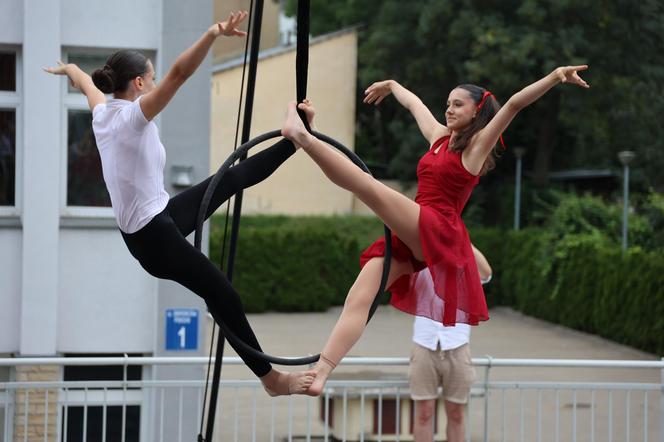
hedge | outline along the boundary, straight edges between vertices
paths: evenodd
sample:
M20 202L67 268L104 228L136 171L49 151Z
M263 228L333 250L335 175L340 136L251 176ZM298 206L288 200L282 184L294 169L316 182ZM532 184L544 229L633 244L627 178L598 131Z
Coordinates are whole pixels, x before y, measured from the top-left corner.
M517 232L498 229L473 228L470 233L473 241L486 255L494 270L494 280L485 288L489 306L505 305L542 319L602 336L653 353L664 354L664 257L661 252L647 251L635 246L624 255L619 246L597 232L559 235L555 232L542 228L529 228ZM278 311L320 311L342 303L359 270L358 259L361 250L382 234L382 225L374 217L295 217L245 216L242 221L235 267L234 285L242 296L247 312ZM216 258L220 254L223 229L221 218L214 218L211 232L211 255Z
M382 224L373 217L294 217L272 216L247 216L242 218L234 270L234 287L241 293L246 312L280 311L289 312L312 311L324 311L332 305L342 305L348 289L352 284L359 269L359 254L371 241L382 233ZM224 221L219 217L213 217L210 239L210 255L216 262L220 261Z
M526 314L582 331L596 334L618 342L664 356L664 256L657 252L645 251L639 247L631 248L624 254L619 246L598 235L568 235L558 240L546 229L527 229L517 232L501 232L477 230L472 232L473 240L490 260L496 277L487 288L488 303L510 306Z

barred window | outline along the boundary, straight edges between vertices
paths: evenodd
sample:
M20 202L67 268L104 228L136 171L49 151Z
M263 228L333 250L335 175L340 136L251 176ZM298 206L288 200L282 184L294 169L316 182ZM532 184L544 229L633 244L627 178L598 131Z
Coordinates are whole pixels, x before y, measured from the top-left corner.
M63 421L62 442L89 442L93 441L122 442L139 442L141 411L141 390L132 388L124 392L120 389L112 388L104 389L88 387L87 391L79 388L70 388L63 392L64 401L62 417ZM124 379L124 368L120 366L81 366L65 365L63 372L63 381L119 381ZM142 380L142 366L130 365L127 369L126 378L130 381ZM115 354L67 354L66 357L104 357L123 356ZM117 405L119 401L125 401L125 406ZM124 427L124 437L121 431Z

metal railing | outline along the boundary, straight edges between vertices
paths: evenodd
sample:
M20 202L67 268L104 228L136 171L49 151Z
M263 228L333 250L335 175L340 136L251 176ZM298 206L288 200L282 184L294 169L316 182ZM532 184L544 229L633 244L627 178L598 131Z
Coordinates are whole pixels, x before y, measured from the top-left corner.
M11 366L14 379L0 383L0 420L2 441L76 441L80 440L121 441L190 441L195 439L201 418L204 383L201 379L188 380L156 379L154 369L160 366L183 366L204 367L208 360L203 357L105 357L99 358L0 358L0 366ZM664 442L664 361L495 359L488 357L472 359L479 373L466 409L466 440L501 441L600 441L646 441ZM258 379L222 379L215 441L329 441L387 441L412 440L410 427L412 414L405 371L409 358L345 358L340 367L370 366L402 371L387 379L359 379L354 375L330 380L322 397L291 396L273 399L265 395ZM114 366L123 366L122 379L110 381L58 381L63 366ZM143 380L129 380L129 366L143 366ZM224 365L242 365L240 358L224 358ZM445 432L439 425L436 433L440 438Z

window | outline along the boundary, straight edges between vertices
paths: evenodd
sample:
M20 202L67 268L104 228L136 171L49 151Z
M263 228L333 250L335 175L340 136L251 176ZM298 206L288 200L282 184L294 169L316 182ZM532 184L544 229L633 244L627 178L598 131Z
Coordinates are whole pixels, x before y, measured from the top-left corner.
M60 396L64 398L62 430L62 442L69 442L119 442L123 440L127 442L139 442L141 417L142 392L135 388L124 390L120 388L78 388L66 388ZM63 372L63 381L119 381L124 379L124 368L120 366L65 366ZM126 378L130 381L142 380L142 366L128 366ZM110 354L100 355L71 354L67 357L104 357L123 356ZM124 427L124 440L121 434Z
M0 206L15 206L16 158L16 109L0 109Z
M0 45L0 215L17 215L15 208L17 199L16 191L17 175L17 146L19 143L16 135L20 133L18 120L20 104L19 85L17 84L19 59L17 51L4 48Z
M67 420L66 434L63 430L62 437L62 442L100 442L104 440L108 442L122 442L122 417L123 413L122 406L89 406L86 410L80 406L67 408L65 419ZM127 406L125 412L125 442L139 442L140 428L140 406ZM106 434L103 438L104 424ZM85 419L88 426L83 425Z
M0 91L9 91L16 92L16 54L13 52L0 52Z
M110 198L104 183L100 158L92 128L92 113L86 110L69 110L67 116L68 149L67 154L67 206L110 207Z
M79 68L90 75L97 69L103 67L112 52L107 53L106 52L99 54L82 54L70 53L68 57L68 62L76 64ZM67 81L68 93L74 93L79 94L81 93L68 82Z
M64 100L65 108L63 125L64 129L63 143L68 147L63 153L63 174L67 179L62 184L61 192L63 204L62 212L64 216L112 218L111 201L103 177L101 162L92 128L92 115L85 96L67 82L63 81L65 95ZM74 63L84 71L89 74L102 67L114 50L100 49L86 49L86 53L77 50L65 51L63 58L69 63ZM148 58L154 60L154 52L143 51Z
M104 183L100 158L92 128L92 114L88 106L86 97L76 89L68 82L64 82L66 86L65 103L65 124L66 157L64 162L66 169L64 174L67 178L63 186L64 215L75 216L112 217L110 198ZM111 52L102 52L95 54L85 54L71 53L67 55L67 62L74 63L89 74L104 65L105 61Z

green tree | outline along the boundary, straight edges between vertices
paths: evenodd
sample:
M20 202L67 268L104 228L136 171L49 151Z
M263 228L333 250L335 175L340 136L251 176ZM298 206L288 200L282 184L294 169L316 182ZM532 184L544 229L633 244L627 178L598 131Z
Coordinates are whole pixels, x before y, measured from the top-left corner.
M628 149L638 152L632 175L637 189L664 190L664 175L658 173L664 164L664 134L661 123L664 101L664 5L660 0L627 0L504 0L499 2L484 0L420 0L406 3L398 0L311 0L311 32L316 35L356 25L359 33L358 63L357 150L368 164L384 164L390 177L406 180L415 179L415 165L426 146L411 116L392 99L376 107L362 104L363 90L374 81L393 78L420 96L440 121L444 121L444 104L450 90L459 84L469 82L487 87L503 102L524 86L540 78L559 65L588 63L591 68L583 74L592 87L584 90L563 85L555 88L516 118L504 135L509 148L502 163L482 180L487 190L484 212L494 219L500 216L498 208L491 205L502 198L496 194L513 183L513 162L509 147L526 146L525 169L536 185L546 185L550 170L573 168L608 168L618 171L617 151ZM288 0L286 12L294 13L296 0Z

